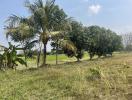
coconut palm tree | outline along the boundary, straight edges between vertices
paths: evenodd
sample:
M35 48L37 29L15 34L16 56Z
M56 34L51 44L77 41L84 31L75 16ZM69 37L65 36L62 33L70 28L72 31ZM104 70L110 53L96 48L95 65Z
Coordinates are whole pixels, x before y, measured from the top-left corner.
M60 30L57 32L51 32L54 33L51 38L53 40L53 44L55 45L53 45L56 50L56 64L58 64L58 49L61 48L63 50L67 50L72 51L75 55L76 51L76 48L74 44L69 40L68 35L69 31L71 31L72 30L71 23L73 20L72 18L65 18L67 19L63 19L59 24L58 26L57 24L57 30Z
M59 32L54 33L53 37L52 35L52 42L53 40L52 44L56 44L54 46L56 50L56 66L58 63L58 49L61 48L63 50L68 50L74 52L75 55L76 51L76 48L74 44L65 36L67 35L64 31L61 31Z
M28 1L26 2L26 6L29 10L31 13L31 15L35 24L34 24L38 31L37 32L38 36L39 34L39 39L43 44L43 62L42 66L45 66L46 64L46 59L47 45L48 41L54 36L54 33L59 33L57 34L62 33L59 31L61 31L59 27L63 20L64 21L67 17L67 16L62 9L58 9L60 8L56 5L55 4L55 0L46 0L45 5L42 0L37 0L37 1L33 3L33 4Z

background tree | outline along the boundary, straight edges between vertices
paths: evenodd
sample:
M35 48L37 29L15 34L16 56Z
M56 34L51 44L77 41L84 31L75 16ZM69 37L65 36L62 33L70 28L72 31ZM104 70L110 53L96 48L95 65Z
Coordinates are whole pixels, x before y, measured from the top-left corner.
M122 46L121 37L116 34L117 33L110 31L112 30L108 30L104 28L102 28L98 26L91 26L89 27L85 27L84 30L84 39L85 43L84 48L87 52L88 50L89 56L90 54L90 59L92 59L92 58L95 54L99 56L98 57L104 56L108 56L106 55L108 54L112 55L113 52L119 50Z
M74 56L76 53L76 48L72 41L68 40L70 39L68 38L64 35L68 35L64 33L66 32L63 33L63 32L60 33L58 35L58 33L52 37L53 43L52 41L51 46L54 47L52 48L56 50L56 64L58 64L58 50L61 50L61 52L64 51L63 53L67 54L68 56L71 56L71 54L69 55L69 51L70 53L71 51Z
M129 33L121 35L122 39L122 41L124 48L128 45L132 45L132 32Z
M54 14L56 14L54 16L56 21L53 21L54 26L53 31L54 31L56 32L52 32L51 39L52 43L51 41L51 45L53 46L54 50L56 50L56 64L58 64L58 50L60 46L60 44L59 43L63 40L65 40L65 37L69 29L70 30L71 29L71 25L70 24L71 18L68 18L66 14L63 10L64 9L59 9L59 7L57 6L55 6L55 10L56 9Z
M125 45L127 46L123 49L126 51L132 51L132 45Z
M97 44L96 40L97 42L97 33L99 33L99 27L95 26L90 26L92 27L84 27L84 39L85 43L84 41L84 47L83 45L85 52L86 50L89 54L91 60L96 53L97 49L96 44L97 46L96 42Z
M6 29L6 37L9 38L15 42L19 43L21 44L21 48L23 49L25 57L25 61L26 61L27 51L30 51L34 46L37 41L35 40L34 39L35 35L34 32L34 28L30 25L33 23L30 23L30 19L22 17L16 16L17 15L13 15L9 17L7 21L8 23L8 24L5 29Z
M69 39L75 46L77 50L75 55L74 55L77 59L78 62L83 56L83 52L84 54L83 49L84 42L83 31L83 25L82 24L77 22L78 21L72 21L71 24L72 29L73 30L69 31L68 35L67 35ZM69 51L69 55L70 54L73 56L72 52ZM66 53L68 53L67 51Z

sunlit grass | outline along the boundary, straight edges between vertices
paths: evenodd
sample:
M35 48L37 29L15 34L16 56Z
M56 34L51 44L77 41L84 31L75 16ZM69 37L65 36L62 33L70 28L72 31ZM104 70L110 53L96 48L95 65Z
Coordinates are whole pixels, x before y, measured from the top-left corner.
M55 66L57 65L51 65L46 68L40 68L38 69L34 68L27 70L15 71L9 70L5 72L0 71L0 100L131 100L132 94L131 92L132 88L132 53L120 54L116 53L112 58L98 59L97 59L90 61L84 59L83 61L79 63L74 61L70 63L62 64ZM35 63L31 59L30 63ZM51 56L52 61L54 57L52 58Z

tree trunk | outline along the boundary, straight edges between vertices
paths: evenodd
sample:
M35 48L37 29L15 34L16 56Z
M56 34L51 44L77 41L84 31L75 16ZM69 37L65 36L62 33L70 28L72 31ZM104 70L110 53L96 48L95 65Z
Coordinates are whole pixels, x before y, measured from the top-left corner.
M45 43L43 43L44 47L43 52L43 62L42 67L45 66L46 66L46 57L47 53L46 55L47 51L47 44Z
M113 54L114 53L109 54L112 56Z
M42 48L42 46L39 42L39 49L37 53L37 67L39 67L40 59L41 52Z
M98 55L98 58L101 58L101 55Z
M58 63L58 39L57 41L56 52L56 66Z
M89 57L90 55L90 60L92 60L92 54L90 52Z
M26 49L24 44L24 40L20 42L22 46L24 54L25 62L27 62Z
M80 60L81 59L77 58L77 62L80 62Z
M26 50L23 50L25 59L25 62L27 62Z
M38 50L37 57L37 67L39 67L40 59L41 49L39 52Z

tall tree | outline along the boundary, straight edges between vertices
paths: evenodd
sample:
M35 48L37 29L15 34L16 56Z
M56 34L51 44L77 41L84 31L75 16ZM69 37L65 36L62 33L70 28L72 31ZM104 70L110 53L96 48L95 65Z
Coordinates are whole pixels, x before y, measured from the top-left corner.
M56 31L51 33L53 33L51 36L52 43L50 44L54 44L54 48L56 51L56 64L58 64L58 50L60 45L60 41L65 40L65 37L69 29L70 31L71 29L71 24L70 23L72 19L67 17L67 16L63 10L64 9L59 9L59 7L57 6L55 6L54 17L56 21L55 22L54 20L52 25L54 26L53 31Z
M22 47L24 52L25 58L26 61L27 52L27 49L31 49L34 45L34 43L38 41L34 40L35 35L34 32L34 28L30 25L32 24L30 20L30 18L20 17L15 15L11 15L13 16L10 16L7 20L8 25L5 27L6 32L6 36L7 38L11 38L12 41L13 39L13 41L21 44L21 49Z
M72 41L70 40L65 36L63 36L68 34L62 33L55 35L53 39L53 42L51 43L52 47L56 50L56 64L58 64L58 50L64 51L64 53L68 55L69 52L72 52L73 55L77 54L76 53L76 48ZM69 55L70 57L71 55L72 54Z
M75 55L74 55L77 59L78 62L83 56L84 51L83 53L84 50L83 49L84 41L84 36L83 38L84 34L83 36L84 29L83 31L83 25L82 24L77 22L78 21L72 21L71 23L72 29L70 32L69 30L68 37L71 42L73 42L73 43L75 46L77 50ZM73 55L72 52L69 54Z
M28 1L26 3L26 7L30 10L31 14L32 17L35 24L35 28L36 27L38 31L37 30L37 34L39 34L39 39L43 44L43 62L42 66L45 66L46 64L46 60L47 44L48 42L52 36L52 32L54 33L55 31L59 31L58 30L57 26L60 24L61 24L62 20L66 18L67 17L63 11L64 10L60 9L56 4L55 6L55 0L46 0L45 5L42 0L37 0L37 1L33 3L33 4Z

